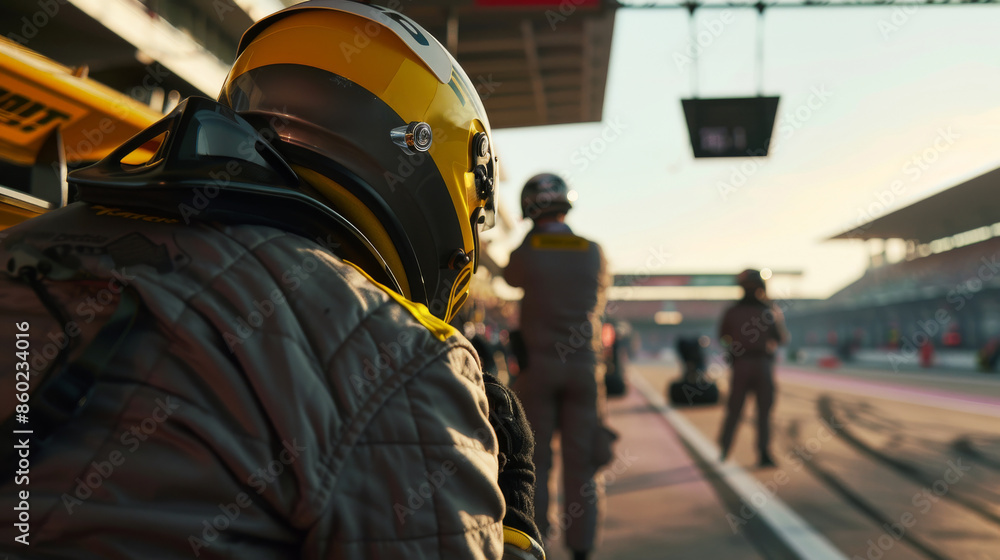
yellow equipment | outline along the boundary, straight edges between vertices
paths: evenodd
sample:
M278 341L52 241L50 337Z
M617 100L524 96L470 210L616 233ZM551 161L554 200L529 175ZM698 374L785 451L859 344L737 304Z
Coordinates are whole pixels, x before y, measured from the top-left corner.
M70 69L4 38L0 38L0 230L67 203L66 167L91 163L104 157L121 143L163 116L140 102L83 76L87 69ZM145 150L134 157L147 160L151 151Z

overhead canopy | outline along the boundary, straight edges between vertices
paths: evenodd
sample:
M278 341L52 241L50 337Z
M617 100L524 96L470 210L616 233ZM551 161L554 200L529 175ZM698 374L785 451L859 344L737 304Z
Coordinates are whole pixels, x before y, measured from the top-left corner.
M399 10L429 30L454 54L480 92L493 128L502 128L601 121L616 3L594 0L565 2L538 0L428 0L419 3L403 4Z
M1000 222L1000 167L956 186L835 236L830 239L903 239L926 243Z
M480 92L494 128L601 121L616 3L610 0L378 0L374 3L390 6L423 25L454 54ZM38 0L4 0L0 6L0 34L30 43L32 49L69 66L89 66L90 76L120 91L131 92L149 80L147 65L155 60L167 70L152 76L164 91L176 90L184 97L194 94L215 96L233 58L240 35L253 21L243 7L258 15L297 0L238 0L235 4L210 0L188 0L184 2L146 2L148 10L137 10L125 5L78 0L60 0L57 17L50 17L40 10ZM176 49L164 49L165 44L176 45Z

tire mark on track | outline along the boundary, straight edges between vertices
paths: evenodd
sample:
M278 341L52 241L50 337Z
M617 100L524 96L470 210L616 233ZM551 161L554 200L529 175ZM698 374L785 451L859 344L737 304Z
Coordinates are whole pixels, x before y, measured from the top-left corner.
M976 462L985 467L995 470L1000 471L1000 461L995 460L978 451L970 440L968 436L963 436L955 440L952 444L952 448L958 453Z
M933 486L938 479L929 475L911 463L892 457L874 449L850 432L846 424L839 421L833 410L833 398L829 395L821 395L817 401L817 407L821 420L839 427L835 434L865 456L893 469L911 481L925 487ZM991 523L1000 526L1000 516L986 509L981 503L956 492L948 492L941 497L965 508Z
M890 526L896 522L870 503L858 493L852 490L831 472L819 465L815 455L811 460L802 462L806 469L830 489L861 513L870 519L883 531L886 525ZM951 560L951 558L939 551L934 547L915 535L910 530L898 536L892 535L898 540L905 542L918 551L930 560ZM799 420L791 420L787 433L790 440L799 443Z

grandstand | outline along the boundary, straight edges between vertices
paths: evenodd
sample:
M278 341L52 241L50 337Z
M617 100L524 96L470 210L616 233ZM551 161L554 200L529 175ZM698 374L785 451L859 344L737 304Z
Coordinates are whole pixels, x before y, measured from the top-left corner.
M907 253L903 261L888 263L884 253L877 256L862 277L824 301L804 304L789 314L789 325L796 343L810 347L825 347L866 360L883 360L891 353L907 354L912 362L914 350L928 343L938 350L937 365L971 367L976 365L977 352L1000 337L1000 236L1000 169L996 169L837 236L831 239L883 240L900 239L906 241Z
M935 349L934 365L967 369L977 367L979 350L1000 343L1000 168L830 238L870 242L883 247L863 276L825 300L789 299L784 307L792 335L792 351L804 350L813 357L837 353L871 365L918 364L918 351L927 340ZM714 274L617 275L609 299L608 320L631 322L644 351L653 354L672 345L677 336L714 335L723 309L738 296L733 275ZM904 260L890 263L884 250L886 240L903 240L907 248Z

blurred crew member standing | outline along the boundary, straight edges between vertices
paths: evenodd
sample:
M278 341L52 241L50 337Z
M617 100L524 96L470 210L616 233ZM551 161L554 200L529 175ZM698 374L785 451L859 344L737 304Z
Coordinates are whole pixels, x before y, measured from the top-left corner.
M566 543L577 559L586 558L594 546L602 490L596 482L595 439L605 402L603 365L599 365L601 322L608 282L605 258L598 244L575 235L565 222L566 213L572 208L566 183L554 174L544 173L531 178L524 186L521 197L523 216L534 221L534 226L518 249L512 253L504 277L509 284L525 290L520 309L520 328L526 349L527 363L513 385L535 434L536 498L535 520L543 536L548 532L548 485L552 459L551 440L555 431L560 432L566 513L573 522L564 528Z
M530 428L512 392L481 372L472 346L446 323L467 299L479 252L478 231L493 224L496 165L488 120L474 85L442 46L407 16L377 6L334 0L301 3L256 22L244 35L218 101L193 97L97 164L70 175L83 200L7 229L0 245L0 319L29 336L31 357L0 353L0 382L13 387L15 372L31 379L30 409L23 399L16 415L34 431L22 445L30 448L30 549L9 538L0 543L0 553L37 558L361 559L498 560L509 549L516 558L542 558L531 500L534 485ZM19 477L0 478L0 510L12 512L27 493ZM141 166L123 161L156 145ZM14 333L5 325L3 343L14 346ZM13 396L2 417L13 423ZM4 466L19 464L8 448Z
M738 275L737 282L744 291L744 297L725 312L719 330L720 341L727 352L727 358L731 366L731 380L726 416L720 436L721 460L725 460L731 446L747 394L752 391L756 396L758 428L757 436L759 465L764 467L775 466L769 451L770 427L770 415L774 399L774 382L773 377L777 347L787 342L788 336L782 312L767 299L764 280L759 271L747 269Z

